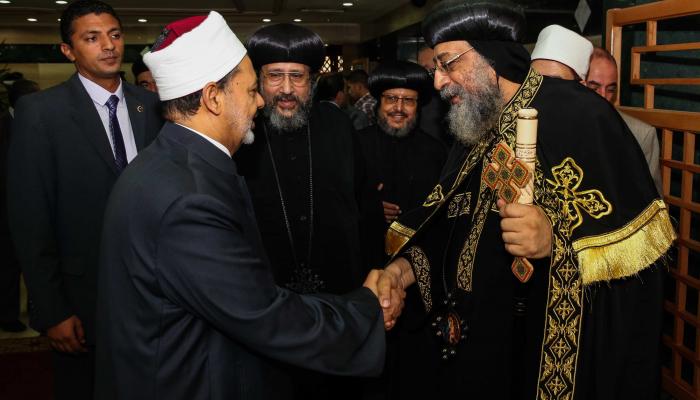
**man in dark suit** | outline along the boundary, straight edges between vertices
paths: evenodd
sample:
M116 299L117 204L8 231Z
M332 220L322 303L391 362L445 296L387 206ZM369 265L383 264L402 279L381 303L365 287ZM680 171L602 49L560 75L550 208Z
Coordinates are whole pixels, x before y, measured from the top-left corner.
M111 195L105 215L98 289L98 327L96 399L115 399L256 399L289 398L290 394L276 375L275 360L335 374L377 375L382 369L384 348L383 323L375 286L381 272L372 270L363 287L343 296L322 295L306 296L276 286L255 219L253 205L245 183L231 158L243 142L250 143L253 115L263 105L252 64L245 49L219 13L212 12L207 16L190 17L170 24L144 59L157 83L167 121L158 137L120 177Z
M139 150L151 142L162 124L156 96L121 80L119 74L124 47L120 21L109 5L96 0L78 0L67 7L61 17L62 52L75 65L77 72L67 81L53 88L22 98L17 105L8 162L8 204L10 229L31 298L30 325L48 336L54 349L55 397L75 399L92 398L98 251L104 210L112 186L123 169Z

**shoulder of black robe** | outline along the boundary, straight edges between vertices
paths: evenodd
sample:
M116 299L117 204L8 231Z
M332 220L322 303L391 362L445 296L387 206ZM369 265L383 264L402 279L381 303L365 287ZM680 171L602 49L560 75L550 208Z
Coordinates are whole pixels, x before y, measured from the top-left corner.
M515 123L515 115L523 103L523 96L530 98L531 106L539 110L539 121L537 155L542 175L536 177L544 191L536 194L536 202L547 201L560 211L558 216L578 258L582 281L586 284L631 276L657 261L670 248L675 236L665 204L659 199L642 153L634 138L614 108L577 83L554 78L544 78L531 71L525 82L504 109L499 128L501 132ZM398 255L418 234L419 228L428 222L453 194L450 189L457 183L467 155L480 146L488 149L503 140L514 148L514 136L487 136L471 150L455 142L442 174L441 181L426 200L424 209L403 217L387 231L387 253ZM542 83L536 83L538 76Z

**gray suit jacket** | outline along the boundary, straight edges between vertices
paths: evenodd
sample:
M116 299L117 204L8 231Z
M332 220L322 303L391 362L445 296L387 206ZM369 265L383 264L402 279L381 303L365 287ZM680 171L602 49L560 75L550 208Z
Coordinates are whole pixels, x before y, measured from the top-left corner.
M656 128L636 118L619 111L619 113L638 142L643 152L656 187L660 195L662 192L662 185L660 167L660 151Z

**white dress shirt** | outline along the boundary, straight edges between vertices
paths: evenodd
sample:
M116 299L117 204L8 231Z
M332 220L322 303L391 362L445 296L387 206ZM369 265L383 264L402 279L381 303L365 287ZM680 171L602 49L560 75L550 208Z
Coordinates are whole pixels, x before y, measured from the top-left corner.
M137 154L137 150L128 112L126 101L123 92L121 81L115 92L111 93L94 82L78 74L80 80L93 102L103 124L114 155L114 145L109 125L109 108L105 105L111 95L116 95L119 99L117 106L117 117L122 134L126 153L127 161L130 162Z
M178 125L189 130L190 131L200 136L217 147L217 148L223 152L230 158L232 157L230 152L229 151L224 145L217 141L211 138L210 137L182 124L176 123L176 125Z

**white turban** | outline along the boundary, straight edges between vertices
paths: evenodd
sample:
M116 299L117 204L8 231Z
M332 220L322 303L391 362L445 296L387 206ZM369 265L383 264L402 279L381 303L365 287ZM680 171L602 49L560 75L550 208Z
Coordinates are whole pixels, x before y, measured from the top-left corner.
M581 79L585 79L589 66L590 57L594 48L590 41L578 34L559 25L550 25L543 29L540 33L536 44L531 56L531 60L542 59L553 60L561 63L571 68L578 74Z
M176 99L200 90L209 82L217 82L238 65L246 54L246 49L219 13L211 11L207 17L192 17L177 21L168 25L154 45L151 51L144 55L143 60L150 70L158 87L158 93L161 101Z

